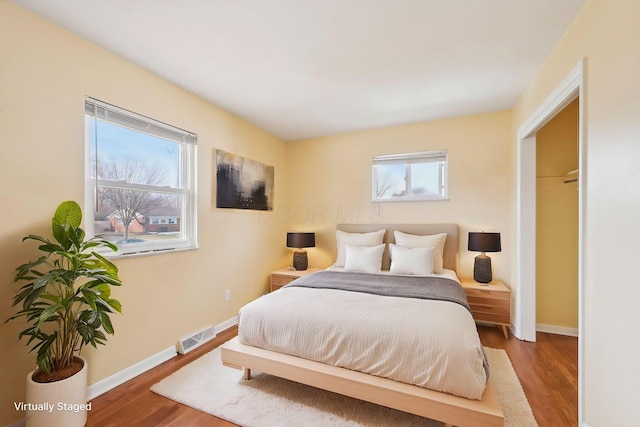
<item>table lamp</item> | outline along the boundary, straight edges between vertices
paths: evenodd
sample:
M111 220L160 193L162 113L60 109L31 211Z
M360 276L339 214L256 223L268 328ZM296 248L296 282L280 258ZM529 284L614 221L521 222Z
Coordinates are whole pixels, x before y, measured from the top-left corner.
M492 232L487 233L483 232L468 232L468 250L471 251L481 252L481 254L475 257L474 268L474 280L478 282L488 284L492 279L491 261L490 257L486 255L486 252L501 252L501 246L500 233Z
M287 247L297 249L293 255L293 268L296 270L306 270L308 267L308 261L307 252L302 248L315 247L315 233L311 232L287 232Z

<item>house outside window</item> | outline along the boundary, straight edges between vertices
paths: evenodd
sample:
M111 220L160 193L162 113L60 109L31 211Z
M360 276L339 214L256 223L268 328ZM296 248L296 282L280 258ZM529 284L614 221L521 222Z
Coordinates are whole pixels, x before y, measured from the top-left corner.
M86 178L85 226L88 235L98 236L113 242L119 249L117 255L151 254L159 251L191 249L197 247L196 230L196 135L192 133L88 97L85 100ZM174 224L167 224L167 217L175 218Z
M423 152L377 156L372 159L372 201L376 202L397 201L417 201L448 200L447 173L448 169L447 150L442 150Z

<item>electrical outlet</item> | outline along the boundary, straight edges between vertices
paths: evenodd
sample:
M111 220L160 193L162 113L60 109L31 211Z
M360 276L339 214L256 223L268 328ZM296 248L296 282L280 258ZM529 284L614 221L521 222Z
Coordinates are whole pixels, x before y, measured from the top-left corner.
M224 293L224 300L226 301L230 301L231 299L231 291L230 289L226 289Z

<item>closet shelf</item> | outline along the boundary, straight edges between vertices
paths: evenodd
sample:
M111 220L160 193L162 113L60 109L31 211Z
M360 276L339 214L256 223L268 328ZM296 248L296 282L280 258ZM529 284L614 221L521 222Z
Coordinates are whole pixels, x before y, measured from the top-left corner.
M578 180L579 173L579 169L575 169L563 175L564 183L568 183L577 182Z
M535 178L538 179L562 179L564 183L578 182L578 178L579 170L577 169L566 173L566 174L558 176L539 176Z

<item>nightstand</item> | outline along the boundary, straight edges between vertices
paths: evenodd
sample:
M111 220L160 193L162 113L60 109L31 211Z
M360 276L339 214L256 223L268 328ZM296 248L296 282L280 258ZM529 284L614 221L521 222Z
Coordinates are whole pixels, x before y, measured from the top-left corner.
M469 277L460 277L461 284L467 296L475 322L489 323L501 326L505 339L508 339L508 329L511 319L511 293L509 288L500 280L495 279L488 284L482 284Z
M301 277L312 273L321 270L320 268L309 268L306 270L289 270L289 268L284 268L272 272L270 275L270 288L271 292L272 292L293 281Z

